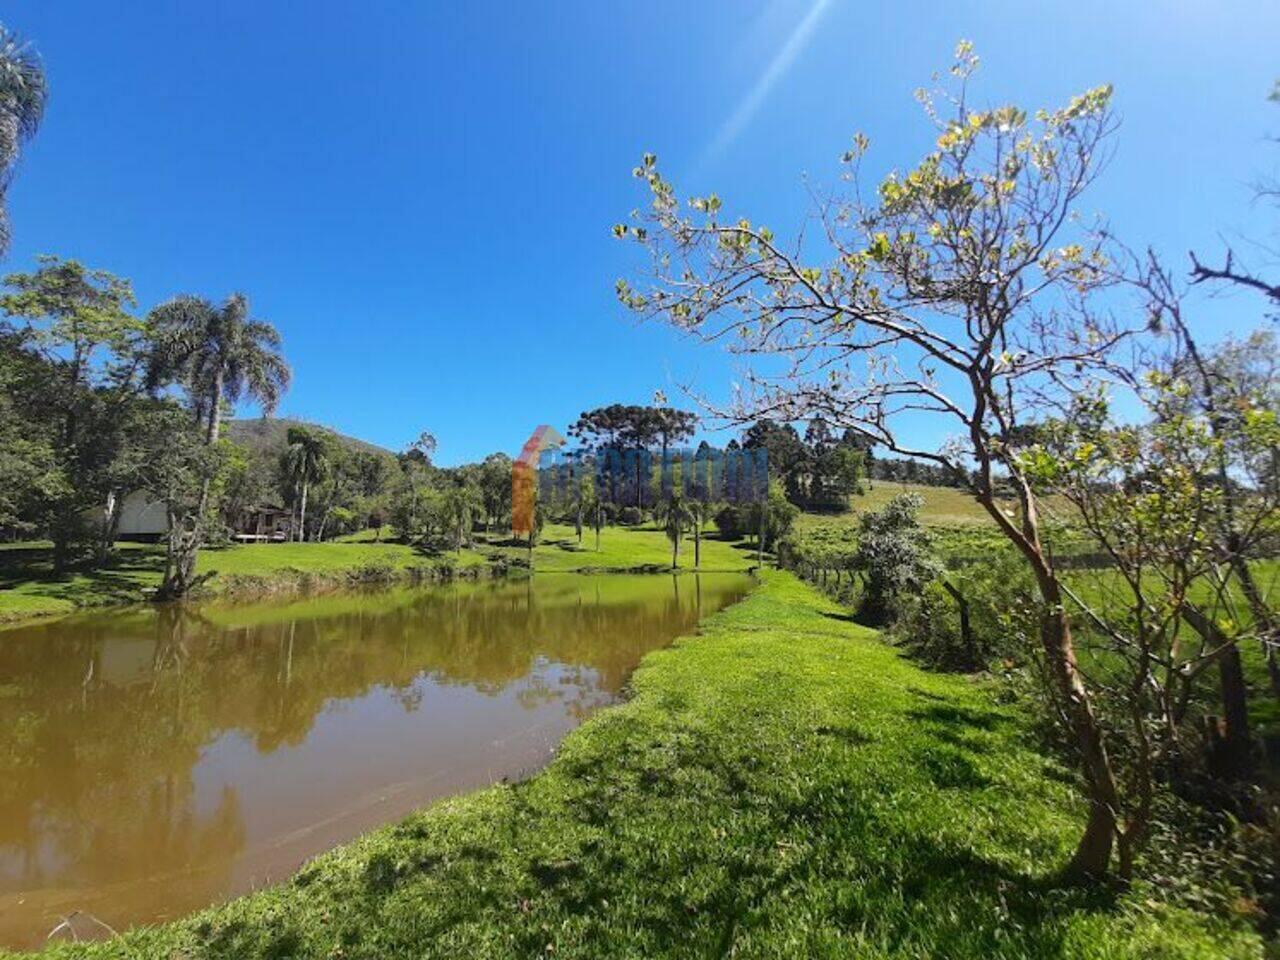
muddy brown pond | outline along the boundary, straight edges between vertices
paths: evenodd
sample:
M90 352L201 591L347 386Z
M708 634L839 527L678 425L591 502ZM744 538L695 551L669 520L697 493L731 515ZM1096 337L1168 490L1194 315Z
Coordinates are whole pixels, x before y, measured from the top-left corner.
M547 761L560 739L593 711L617 699L639 659L690 630L700 617L741 598L751 585L746 575L584 577L551 574L524 581L393 589L249 604L216 603L100 612L0 632L0 945L36 947L69 915L79 936L169 919L289 876L304 860L441 796L526 774Z

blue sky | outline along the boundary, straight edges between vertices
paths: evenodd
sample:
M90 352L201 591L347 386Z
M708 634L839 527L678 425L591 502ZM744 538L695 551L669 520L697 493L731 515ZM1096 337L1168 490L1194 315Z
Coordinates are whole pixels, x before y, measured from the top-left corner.
M871 136L873 170L908 166L927 150L933 137L911 97L965 36L983 57L977 98L1049 106L1090 85L1113 82L1122 122L1115 159L1089 200L1131 244L1154 243L1171 256L1218 249L1223 237L1274 240L1274 214L1251 204L1248 183L1280 161L1280 108L1264 99L1279 71L1280 3L976 3L871 5L840 0L614 3L91 2L8 0L2 20L37 44L52 86L46 123L26 154L8 199L16 237L5 270L26 268L38 252L68 255L132 278L144 309L178 292L249 294L255 313L280 327L296 379L280 411L399 449L425 428L440 438L439 460L452 463L518 447L537 423L564 426L584 408L615 401L642 402L680 380L722 394L733 374L732 361L657 326L637 326L614 301L613 280L638 268L634 249L611 239L610 226L643 200L629 172L645 149L656 151L684 194L718 191L728 209L782 230L800 225L807 205L800 177L835 183L838 158L856 129ZM1206 335L1259 324L1260 304L1235 296L1205 306Z

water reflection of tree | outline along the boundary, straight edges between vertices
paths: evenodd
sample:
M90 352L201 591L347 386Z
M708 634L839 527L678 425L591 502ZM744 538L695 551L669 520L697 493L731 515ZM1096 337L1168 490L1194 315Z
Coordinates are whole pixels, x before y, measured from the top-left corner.
M59 639L57 630L44 630L32 641L14 634L0 648L0 676L8 677L7 696L0 699L0 729L22 732L0 741L0 888L32 889L47 885L91 887L200 866L207 871L208 897L225 885L225 870L244 843L244 829L236 795L224 792L211 812L197 815L192 773L210 731L198 675L193 676L184 646L189 617L166 611L121 622L79 622L76 640ZM115 683L103 665L104 653L120 642L150 652L127 684Z
M716 606L742 593L743 579L719 579L677 591L666 578L547 578L527 584L461 584L444 590L399 590L290 604L238 608L188 606L68 619L6 634L0 653L0 888L29 889L42 884L106 884L199 865L209 868L212 892L245 842L243 821L235 793L225 792L211 810L198 811L193 775L203 749L229 730L243 733L264 753L302 742L326 705L386 687L408 711L417 710L429 683L466 685L495 696L515 685L516 701L528 709L557 700L578 717L616 694L640 656L689 628L697 617L699 599Z

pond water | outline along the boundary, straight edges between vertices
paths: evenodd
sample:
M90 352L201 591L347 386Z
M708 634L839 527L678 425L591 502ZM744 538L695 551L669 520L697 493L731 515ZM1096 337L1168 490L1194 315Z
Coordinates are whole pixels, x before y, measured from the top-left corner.
M560 739L594 710L615 700L641 657L691 629L699 618L742 597L751 585L746 575L588 577L550 574L523 581L392 589L249 604L224 603L123 609L0 631L0 945L32 948L68 915L80 936L173 917L287 877L307 858L439 797L526 773L546 762Z

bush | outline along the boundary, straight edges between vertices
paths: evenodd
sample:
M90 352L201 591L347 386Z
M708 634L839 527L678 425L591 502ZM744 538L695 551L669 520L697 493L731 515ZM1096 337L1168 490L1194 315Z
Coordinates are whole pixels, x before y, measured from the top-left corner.
M891 624L901 616L904 602L922 596L925 587L939 571L939 564L932 552L932 539L919 523L918 513L923 501L917 494L901 494L893 498L882 509L863 514L859 519L857 550L853 559L854 569L863 576L864 587L859 614L860 619L869 625L880 626Z
M623 525L630 526L635 526L643 523L645 519L645 515L641 509L635 506L625 506L619 511L618 518L619 522Z
M756 504L751 507L751 519L757 530L763 528L763 534L766 546L771 547L788 536L796 519L800 512L798 508L787 499L780 484L775 482L770 484L767 499L764 504ZM761 524L760 510L764 511L763 519L765 523Z
M746 519L743 508L735 504L726 504L718 509L714 515L714 522L720 534L727 539L739 539L746 534Z
M983 668L999 657L1022 662L1038 627L1039 605L1026 563L1010 549L1003 549L991 552L985 560L942 570L918 592L898 596L890 634L899 642L911 649L912 653L934 668L965 671ZM962 628L962 605L968 615L968 636Z

